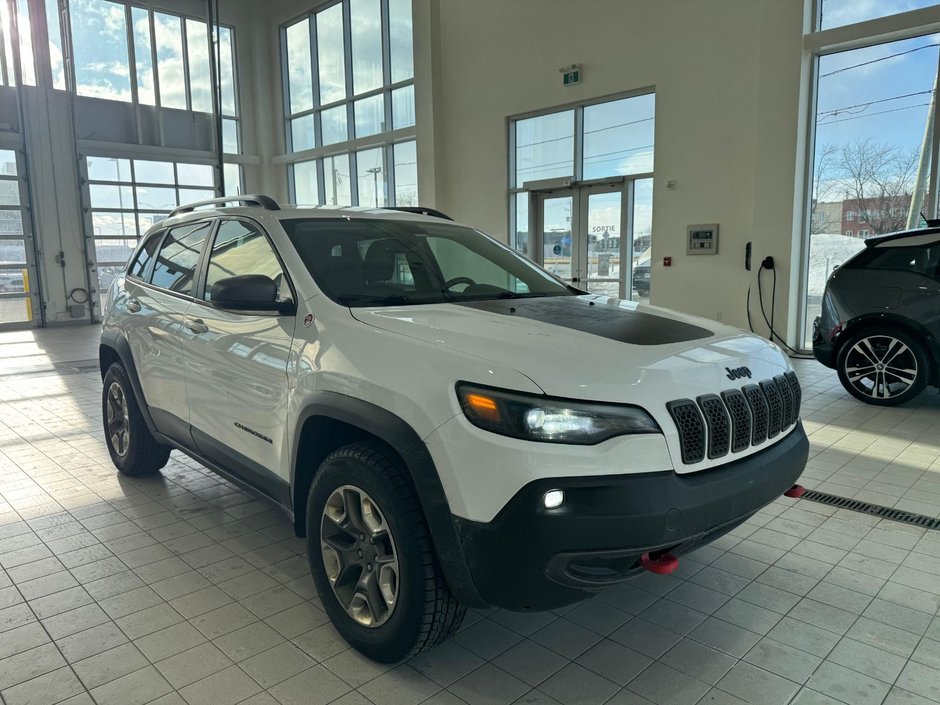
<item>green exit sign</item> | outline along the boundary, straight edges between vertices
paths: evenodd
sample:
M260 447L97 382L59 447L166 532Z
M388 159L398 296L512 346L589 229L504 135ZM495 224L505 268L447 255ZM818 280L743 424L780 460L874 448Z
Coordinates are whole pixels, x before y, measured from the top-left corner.
M563 86L569 86L574 85L580 83L581 79L581 74L580 69L575 69L563 73Z

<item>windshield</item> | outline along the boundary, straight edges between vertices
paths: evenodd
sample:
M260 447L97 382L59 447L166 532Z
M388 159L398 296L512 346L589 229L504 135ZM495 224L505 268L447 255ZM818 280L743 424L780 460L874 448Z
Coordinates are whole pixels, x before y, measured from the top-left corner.
M451 223L394 221L390 220L308 219L281 220L291 241L319 287L333 300L347 306L379 306L473 301L493 299L573 295L574 291L546 272L478 231Z

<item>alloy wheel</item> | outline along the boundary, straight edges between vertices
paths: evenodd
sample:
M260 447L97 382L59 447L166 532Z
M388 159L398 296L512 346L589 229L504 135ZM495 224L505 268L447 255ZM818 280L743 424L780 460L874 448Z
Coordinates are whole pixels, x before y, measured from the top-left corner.
M321 520L321 553L327 577L337 599L349 615L360 625L373 628L383 625L394 612L399 592L399 563L392 534L378 505L364 490L351 485L345 485L333 490L324 507Z
M845 358L844 369L845 377L855 390L864 395L874 399L892 399L905 393L917 380L919 372L917 356L904 341L889 335L873 335L858 340L849 350Z
M122 387L118 382L112 382L109 388L107 399L107 426L110 442L113 449L121 458L127 454L130 438L129 423L129 411L126 396Z

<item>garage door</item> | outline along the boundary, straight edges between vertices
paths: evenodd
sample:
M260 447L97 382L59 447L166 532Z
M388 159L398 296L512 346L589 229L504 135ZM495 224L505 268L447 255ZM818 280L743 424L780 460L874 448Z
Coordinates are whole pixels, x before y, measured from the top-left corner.
M34 253L27 208L27 192L16 150L0 149L0 330L37 326L38 288L35 278Z

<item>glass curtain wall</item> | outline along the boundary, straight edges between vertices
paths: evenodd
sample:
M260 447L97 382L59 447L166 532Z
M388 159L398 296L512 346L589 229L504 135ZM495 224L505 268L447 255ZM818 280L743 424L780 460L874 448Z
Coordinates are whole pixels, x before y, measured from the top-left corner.
M804 249L802 346L807 349L812 345L812 323L819 314L826 280L838 266L862 249L866 238L915 227L938 215L935 189L937 180L936 92L940 62L940 33L883 43L872 43L840 52L819 51L815 59L816 102L814 108L811 182ZM820 30L860 22L935 4L923 1L860 3L843 0L820 0L817 25Z
M282 57L285 89L286 139L290 156L289 175L292 200L298 204L359 205L363 206L418 205L417 194L411 0L341 0L282 27Z
M87 175L98 289L102 308L106 305L108 290L113 279L120 273L141 236L155 223L165 218L169 211L182 204L215 197L213 166L209 164L120 158L100 156L86 156L85 161Z
M633 297L645 300L649 292L648 282L652 228L652 182L654 155L655 94L643 94L585 105L514 120L510 127L510 188L509 193L510 245L519 252L537 259L530 246L530 194L538 181L566 178L579 182L622 176L628 181L626 191L632 193L631 210L628 220L632 227L632 266L634 285ZM588 252L605 252L604 263L618 277L620 270L620 225L611 225L589 235ZM571 227L572 214L562 212L575 206L571 199L559 199L552 227L562 242L571 235L561 232ZM544 265L552 270L551 257L543 257ZM620 218L611 216L604 222L619 223Z

